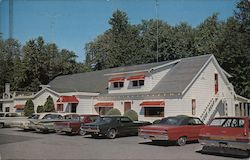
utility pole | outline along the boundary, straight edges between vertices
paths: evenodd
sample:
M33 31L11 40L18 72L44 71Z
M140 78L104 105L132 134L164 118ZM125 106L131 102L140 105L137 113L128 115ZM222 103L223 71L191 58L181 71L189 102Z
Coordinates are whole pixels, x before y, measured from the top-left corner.
M9 38L13 38L13 0L9 0Z
M157 42L156 46L157 44L156 49L156 59L158 63L159 55L158 47L159 43L159 22L158 18L159 20L158 11L158 7L159 3L158 5L158 0L155 0L155 4L156 14L156 26L157 24L156 28L157 26L156 40L157 41L156 44Z

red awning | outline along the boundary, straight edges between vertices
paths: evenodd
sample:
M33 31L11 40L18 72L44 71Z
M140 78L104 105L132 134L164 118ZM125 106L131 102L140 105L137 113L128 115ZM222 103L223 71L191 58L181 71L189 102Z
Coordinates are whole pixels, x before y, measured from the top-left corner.
M120 82L125 80L125 78L123 77L116 77L111 79L110 78L109 82Z
M17 106L16 104L14 108L19 109L24 109L25 107L26 106L22 104L18 104Z
M135 76L131 76L126 79L129 80L131 81L132 80L144 80L145 79L145 75L139 75Z
M58 100L57 101L57 102L61 102L72 103L78 103L79 102L77 98L75 97L77 96L60 96Z
M140 106L145 107L164 107L165 106L165 102L163 101L145 101L141 103Z
M96 107L113 107L113 102L99 102L94 105Z

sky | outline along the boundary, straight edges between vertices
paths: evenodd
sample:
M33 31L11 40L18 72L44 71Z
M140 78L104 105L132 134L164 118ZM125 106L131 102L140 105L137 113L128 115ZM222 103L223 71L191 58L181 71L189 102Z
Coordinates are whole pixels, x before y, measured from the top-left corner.
M85 59L85 53L84 48L85 44L93 40L105 31L110 28L108 21L115 10L119 9L127 13L130 24L140 24L142 19L156 19L156 0L13 0L13 38L17 39L23 45L29 40L42 36L46 42L55 42L61 50L64 48L75 52L78 56L77 61L82 63ZM226 20L228 17L233 16L236 2L236 0L158 0L158 18L173 26L178 24L181 22L186 22L194 27L198 25L209 16L216 12L219 13L219 20ZM3 35L3 39L9 38L9 0L0 0L0 31Z

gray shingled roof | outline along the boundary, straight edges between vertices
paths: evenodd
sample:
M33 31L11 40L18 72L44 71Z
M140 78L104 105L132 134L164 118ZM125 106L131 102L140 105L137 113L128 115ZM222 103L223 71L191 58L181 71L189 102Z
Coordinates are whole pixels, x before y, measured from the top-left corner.
M153 63L138 65L122 67L115 68L98 71L82 73L75 74L62 76L57 77L47 85L50 85L52 90L60 93L69 92L87 92L100 93L104 94L107 93L108 77L103 75L107 74L125 72L135 71L140 70L151 70L149 69L171 62L169 61L165 61L163 62ZM153 88L152 93L179 93L183 91L207 61L212 55L203 55L205 56L200 56L181 59L181 61L176 64L169 72L168 74L163 77L157 85Z
M148 70L154 67L170 62L171 61L166 61L162 62L145 64L130 66L120 67L91 72L81 73L69 75L59 76L57 77L48 84L48 85L52 86L50 88L55 91L60 93L71 92L84 92L103 93L107 93L108 81L108 76L103 76L106 74L135 71L140 70Z
M192 80L198 73L212 55L203 55L205 56L201 56L186 58L183 59L170 70L160 81L152 90L152 92L159 93L182 93Z

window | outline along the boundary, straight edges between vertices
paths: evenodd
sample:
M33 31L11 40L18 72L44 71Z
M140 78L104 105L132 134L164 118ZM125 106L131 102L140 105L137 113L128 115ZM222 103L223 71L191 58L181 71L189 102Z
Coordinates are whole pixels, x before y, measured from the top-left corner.
M192 115L195 115L196 113L196 99L192 99Z
M63 104L57 104L57 111L58 111L62 112L63 110Z
M122 117L120 120L121 123L128 123L132 122L129 118L125 117Z
M5 110L5 112L9 112L10 111L10 107L6 107Z
M215 87L214 85L215 89L215 93L216 95L219 89L218 82L218 74L214 74L214 79Z
M188 125L203 125L203 123L200 119L196 118L192 118L188 121Z
M114 82L113 85L114 88L122 88L124 86L124 82Z
M164 117L164 107L144 107L144 113L145 117Z
M99 107L98 110L99 115L104 115L111 109L113 108L111 107Z
M140 86L144 86L144 80L135 80L137 81L132 81L132 85L133 87Z
M3 105L4 104L0 103L0 112L3 112Z

